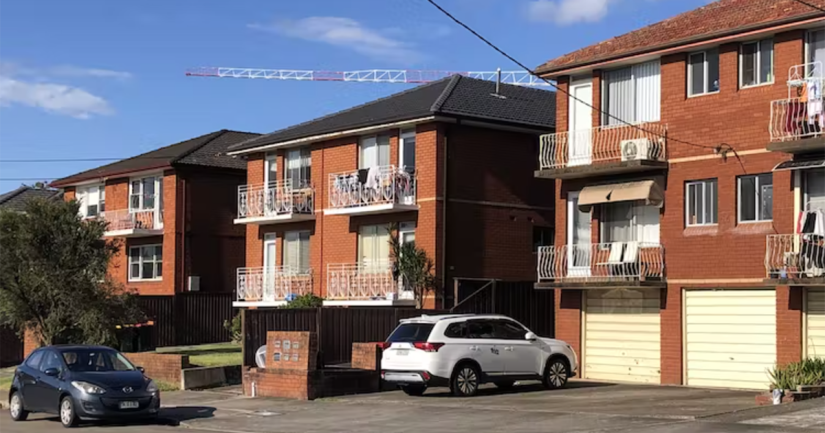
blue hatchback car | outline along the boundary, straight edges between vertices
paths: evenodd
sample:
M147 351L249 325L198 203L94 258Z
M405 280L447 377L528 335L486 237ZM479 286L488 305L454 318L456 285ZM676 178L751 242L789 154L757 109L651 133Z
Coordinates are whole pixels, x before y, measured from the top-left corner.
M9 393L10 415L16 421L24 421L30 412L41 412L58 414L64 427L75 427L81 419L157 418L160 406L160 392L155 383L143 375L143 369L135 366L120 352L108 347L56 345L34 350L16 370Z

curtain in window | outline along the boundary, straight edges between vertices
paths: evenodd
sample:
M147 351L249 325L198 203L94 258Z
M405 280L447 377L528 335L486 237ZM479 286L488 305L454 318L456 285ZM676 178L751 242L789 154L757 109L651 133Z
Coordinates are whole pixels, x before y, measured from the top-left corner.
M825 213L825 169L819 169L815 170L805 170L802 172L805 177L805 193L804 198L806 201L804 209L809 210L821 210Z
M294 188L299 188L303 187L310 182L311 177L310 173L311 165L311 154L309 149L303 148L305 149L296 149L288 151L287 155L285 179L291 180L292 186Z
M285 237L284 258L284 264L292 270L304 273L309 271L310 256L309 255L309 232L288 232Z
M602 242L627 242L635 240L635 235L633 231L633 206L632 202L623 202L619 203L612 203L604 206L604 216L603 231L605 239Z
M825 30L818 30L808 32L808 63L820 62L824 70L825 68ZM825 70L814 71L814 76L825 76Z
M632 68L625 68L606 72L603 77L605 83L606 95L605 99L609 116L607 116L603 123L610 126L625 124L617 119L621 119L630 122L635 122L635 94Z
M605 72L603 76L604 86L606 94L604 99L607 110L611 116L606 116L602 124L610 126L625 125L619 119L632 123L639 122L658 121L660 117L661 84L660 79L660 61L652 61L631 66L631 67Z
M361 263L371 266L379 265L386 262L390 256L389 236L388 227L385 225L374 225L370 226L361 226L359 233L359 244Z
M642 122L656 121L660 120L661 87L660 76L660 61L654 61L635 65L633 67L633 74L635 78L635 88L636 110L635 121Z

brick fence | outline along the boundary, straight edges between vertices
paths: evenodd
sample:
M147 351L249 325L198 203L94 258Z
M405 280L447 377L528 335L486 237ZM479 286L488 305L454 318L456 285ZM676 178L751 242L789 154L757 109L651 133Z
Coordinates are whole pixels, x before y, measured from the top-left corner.
M352 348L352 356L351 367L354 369L358 369L379 371L383 351L379 345L379 343L353 343Z
M162 354L144 352L142 353L126 353L125 355L133 364L144 368L146 376L156 380L180 386L182 377L182 369L190 367L188 355Z

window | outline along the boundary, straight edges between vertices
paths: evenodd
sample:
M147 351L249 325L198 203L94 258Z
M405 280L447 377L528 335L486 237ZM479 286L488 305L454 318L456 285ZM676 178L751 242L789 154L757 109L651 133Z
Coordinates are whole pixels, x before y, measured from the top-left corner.
M602 206L602 215L600 223L602 243L623 242L640 242L659 243L659 208L655 206L641 205L630 202L617 202Z
M507 320L496 320L493 325L495 338L509 340L524 340L527 332L525 329L514 322Z
M54 368L59 370L63 370L63 366L59 356L54 351L50 350L45 352L43 360L40 365L40 371L44 373L47 369Z
M124 371L134 371L135 367L121 354L116 351L108 349L99 349L84 348L62 351L63 358L67 365L69 370L75 372L88 372L92 371L99 372Z
M162 245L142 245L144 246L132 247L129 251L129 280L154 280L162 278Z
M105 211L105 185L91 185L93 186L79 187L77 190L77 197L80 204L80 213L82 217L87 218L97 217Z
M658 61L648 62L621 69L605 72L603 76L603 105L607 111L603 118L602 124L612 126L624 125L624 122L636 123L660 120L661 83L660 76L660 62Z
M359 169L364 169L376 166L383 166L390 165L389 147L390 137L386 135L378 135L380 136L363 137L360 142L359 147Z
M389 239L390 241L389 228L387 225L371 225L369 226L361 226L359 232L359 259L360 263L370 266L382 267L383 265L387 264L390 257L390 250Z
M742 44L740 56L740 86L745 87L769 83L773 82L773 39L766 39L764 40Z
M452 338L467 338L467 322L456 322L449 325L446 329L444 333L445 337Z
M772 175L770 173L751 176L742 176L738 178L738 222L747 222L768 221L772 219L772 198L773 192Z
M814 70L815 66L821 68L825 67L825 29L817 30L808 31L807 35L806 52L806 63L809 64L807 72L808 76L825 76L825 70Z
M706 51L690 54L688 58L688 95L693 96L718 92L720 87L719 84L719 54L718 49L714 49Z
M490 339L495 338L494 332L493 321L489 320L471 320L467 322L468 324L468 338L475 339Z
M133 179L130 184L130 210L151 210L155 209L156 201L159 197L159 208L162 208L162 194L156 193L163 190L163 182L162 177L157 177L153 176L139 179Z
M399 166L409 169L414 169L416 164L415 155L416 136L414 128L407 130L402 130L400 136L401 148Z
M804 203L803 210L821 210L825 213L825 169L810 169L808 170L803 170L802 173L804 185L803 189L804 193Z
M41 351L36 351L31 354L27 359L25 363L26 366L34 369L38 368L45 352L45 350L39 350Z
M718 188L716 179L699 181L694 181L686 183L686 226L714 225L718 223L718 215L717 202L718 204L717 192Z
M533 226L533 244L532 251L537 253L539 247L548 246L552 246L554 242L554 229L551 227L545 227Z
M388 336L387 342L393 343L394 342L426 342L434 326L432 323L404 323L397 327L389 337Z
M285 233L284 246L283 250L284 252L283 264L293 270L302 273L308 273L310 269L310 231L293 231Z
M265 176L264 183L268 185L270 182L274 182L278 179L277 174L277 157L275 153L267 153L265 157Z
M302 148L287 151L286 156L286 161L285 180L290 180L293 188L303 188L309 185L311 180L311 153L309 148Z

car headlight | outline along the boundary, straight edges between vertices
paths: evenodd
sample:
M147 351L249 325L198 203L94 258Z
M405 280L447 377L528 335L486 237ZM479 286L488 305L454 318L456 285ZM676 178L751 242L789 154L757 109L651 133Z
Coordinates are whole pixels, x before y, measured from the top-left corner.
M158 391L158 387L157 386L153 380L149 380L146 389L147 392L154 393Z
M97 395L104 394L106 391L101 387L87 382L81 381L71 381L71 385L87 394L93 395Z

